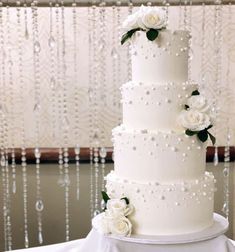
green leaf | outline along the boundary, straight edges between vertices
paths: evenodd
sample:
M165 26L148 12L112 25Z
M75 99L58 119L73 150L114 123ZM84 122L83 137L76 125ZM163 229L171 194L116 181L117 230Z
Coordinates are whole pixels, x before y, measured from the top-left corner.
M208 134L207 130L201 130L203 131L199 131L197 135L200 141L205 142L206 142L208 138Z
M216 139L209 131L208 133L213 145L215 145L216 141Z
M198 95L200 95L200 92L198 90L194 90L191 95L193 96Z
M110 198L105 191L103 191L101 192L102 196L103 200L104 200L105 204L109 201L107 200L110 200Z
M143 30L140 28L135 28L137 29L133 29L122 35L121 42L122 46L128 39L130 39L135 32L138 31Z
M121 197L121 200L125 200L126 204L129 205L129 199L127 197L123 197L122 199Z
M121 41L121 45L123 45L130 37L128 33L126 33L122 35Z
M196 135L194 134L198 134L198 132L196 131L192 131L188 129L185 131L186 135L191 136Z
M149 29L151 30L147 31L146 35L149 40L152 41L153 41L158 37L159 31L154 29Z
M206 129L207 130L213 127L213 125L209 125ZM209 133L209 132L208 131L208 133Z
M190 107L189 106L185 104L185 110L189 109Z

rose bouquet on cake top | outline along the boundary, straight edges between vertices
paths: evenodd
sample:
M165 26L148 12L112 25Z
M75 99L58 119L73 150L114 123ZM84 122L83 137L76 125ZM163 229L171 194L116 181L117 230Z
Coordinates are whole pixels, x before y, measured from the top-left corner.
M97 227L98 231L103 234L111 234L119 236L130 236L132 229L132 225L130 221L127 217L133 212L134 208L126 197L119 199L110 199L106 192L102 191L103 200L105 203L105 207L99 217L99 219Z
M208 131L213 127L213 119L211 107L207 100L204 96L202 96L198 90L194 90L196 91L193 91L191 96L187 101L185 105L184 109L180 114L178 120L180 125L184 127L186 129L185 133L189 136L197 135L198 139L203 142L207 141L208 137L210 138L213 144L214 145L216 141L215 137Z
M166 28L166 16L164 11L160 8L155 7L145 6L142 5L137 12L133 13L133 14L128 16L126 20L124 21L122 26L124 33L121 40L121 44L124 44L127 40L131 38L134 33L138 31L145 31L146 33L147 38L151 41L155 40L158 36L159 35L159 31Z

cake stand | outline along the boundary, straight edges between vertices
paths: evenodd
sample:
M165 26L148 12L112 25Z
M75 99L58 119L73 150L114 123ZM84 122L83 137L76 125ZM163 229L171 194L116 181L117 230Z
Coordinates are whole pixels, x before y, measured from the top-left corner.
M112 235L104 235L108 238L125 241L128 242L136 243L149 244L179 244L196 242L208 240L219 236L225 233L228 229L229 224L226 218L218 214L214 213L213 217L214 221L213 220L213 225L199 232L192 233L188 234L176 235L158 235L154 236L146 235L132 235L129 237L123 237ZM93 218L92 223L93 229L97 231L97 227L99 219L102 216L98 215L97 216Z

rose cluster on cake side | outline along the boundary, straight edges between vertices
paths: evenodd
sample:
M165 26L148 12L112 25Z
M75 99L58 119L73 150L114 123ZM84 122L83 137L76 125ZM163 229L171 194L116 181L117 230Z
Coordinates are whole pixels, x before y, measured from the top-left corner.
M196 91L193 91L191 96L187 101L185 105L184 110L180 113L178 122L179 121L180 125L184 127L186 129L185 133L189 136L197 135L198 139L203 142L207 141L207 140L209 136L213 144L214 145L216 141L215 137L207 130L211 129L213 126L213 117L211 111L211 107L207 100L204 96L202 96L198 90L194 90Z
M103 199L105 203L105 207L99 217L99 219L97 227L98 231L103 234L111 234L119 236L130 236L130 235L132 231L132 225L130 221L127 217L134 211L134 207L130 204L129 200L125 197L120 199L112 199L108 196L106 192L102 191L102 193Z
M123 27L124 33L121 40L121 44L124 44L127 40L131 38L134 33L138 31L145 31L146 33L147 38L151 41L155 40L158 37L159 31L166 28L166 17L165 13L162 9L155 7L144 6L142 5L138 11L133 14L128 16L126 20L123 23Z

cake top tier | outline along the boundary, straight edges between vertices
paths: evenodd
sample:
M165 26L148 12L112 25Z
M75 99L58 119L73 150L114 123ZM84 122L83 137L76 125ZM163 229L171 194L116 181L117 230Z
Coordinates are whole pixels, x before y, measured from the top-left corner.
M156 82L160 83L176 81L177 82L184 82L188 80L188 42L190 37L188 32L180 30L174 31L167 30L165 26L166 20L164 13L161 9L154 7L142 7L137 12L129 16L123 23L124 34L122 38L122 43L125 43L129 38L131 42L132 72L132 80L134 81L146 83L151 82L151 83Z

